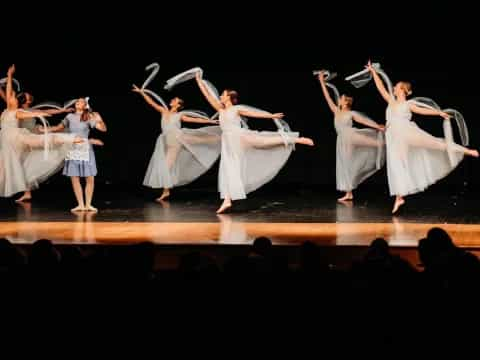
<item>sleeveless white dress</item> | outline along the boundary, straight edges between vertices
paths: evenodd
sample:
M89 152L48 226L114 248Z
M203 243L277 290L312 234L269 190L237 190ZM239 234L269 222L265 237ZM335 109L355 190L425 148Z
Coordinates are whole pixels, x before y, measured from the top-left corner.
M381 168L385 162L384 140L383 135L380 131L373 129L359 129L353 127L353 116L355 113L351 111L338 111L335 117L334 123L337 134L336 153L336 182L337 190L342 191L351 191Z
M242 127L242 120L239 114L242 105L236 105L219 111L220 126L222 131L221 154L219 173L219 190L221 198L229 197L233 200L245 199L247 194L257 189L274 178L287 161L294 147L294 143L299 134L294 132L287 132L253 131Z
M35 134L24 128L19 128L19 121L16 116L16 111L5 110L1 115L0 120L1 124L0 137L0 196L7 197L14 195L16 193L37 188L38 184L45 180L56 172L61 169L64 160L66 155L71 148L74 140L74 135L64 134L55 134L41 135ZM48 148L48 155L45 159L45 143Z
M150 160L143 184L148 187L155 188L171 188L187 184L191 182L203 174L213 165L220 155L220 149L221 131L219 126L207 126L196 129L181 128L181 122L182 112L177 113L166 113L162 115L161 124L162 132L158 137L154 151Z
M442 138L435 137L420 128L411 120L412 116L410 108L411 101L398 102L391 100L386 111L387 124L386 135L387 169L389 189L391 195L403 196L423 191L429 186L448 175L462 160L464 156L464 147L454 143L448 143Z

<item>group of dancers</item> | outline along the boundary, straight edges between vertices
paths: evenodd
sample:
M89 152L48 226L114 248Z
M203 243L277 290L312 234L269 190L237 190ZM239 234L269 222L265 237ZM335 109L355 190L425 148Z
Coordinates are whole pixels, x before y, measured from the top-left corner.
M313 140L290 130L283 113L273 113L240 104L237 91L226 89L220 94L212 84L205 79L201 68L191 69L168 80L165 88L170 90L180 83L194 79L201 93L217 113L213 117L196 110L184 110L184 101L176 96L167 105L161 97L147 87L158 71L158 64L153 64L146 68L154 71L141 87L134 85L132 90L141 95L148 104L161 114L161 133L158 137L143 183L147 187L164 189L157 201L166 201L172 188L190 183L208 170L220 156L218 190L223 201L216 213L226 212L235 200L245 199L247 195L273 179L287 161L296 144L314 146ZM365 70L347 78L358 88L373 79L378 90L387 103L386 126L381 125L361 113L352 110L353 98L340 94L332 82L332 74L326 70L317 73L326 102L333 113L337 135L336 168L337 189L346 193L339 201L352 201L354 189L383 166L386 160L390 194L396 197L392 213L396 213L404 202L404 196L422 191L451 172L466 155L478 157L478 151L468 148L468 131L460 113L452 109L443 110L432 100L425 98L406 99L412 92L411 84L403 81L393 86L379 65L368 62ZM27 94L16 94L13 85L14 65L8 71L5 90L0 92L8 107L1 115L0 146L0 196L7 197L19 192L25 193L17 202L31 199L31 190L63 166L63 174L70 177L78 204L72 211L97 211L92 204L94 178L97 173L93 145L104 145L100 140L88 138L90 128L106 131L106 126L100 114L91 111L86 98L75 99L73 110L66 106L48 110L32 107L32 97ZM413 113L444 117L444 138L435 137L422 130L411 120ZM249 129L246 118L273 119L278 131L257 131ZM44 117L68 111L64 120L57 126L49 126ZM462 145L453 142L451 119L455 119L459 127ZM30 127L22 126L33 118L40 118L42 126ZM206 126L194 129L182 127L183 122L199 123ZM80 182L81 177L86 178L85 199ZM353 128L354 121L368 128Z

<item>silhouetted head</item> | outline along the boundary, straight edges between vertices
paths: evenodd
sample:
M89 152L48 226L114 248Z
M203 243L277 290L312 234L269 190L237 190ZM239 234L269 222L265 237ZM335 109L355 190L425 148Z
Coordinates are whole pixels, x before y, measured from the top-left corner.
M265 237L259 237L254 240L253 245L253 249L256 254L266 257L270 257L272 254L272 243L270 239Z

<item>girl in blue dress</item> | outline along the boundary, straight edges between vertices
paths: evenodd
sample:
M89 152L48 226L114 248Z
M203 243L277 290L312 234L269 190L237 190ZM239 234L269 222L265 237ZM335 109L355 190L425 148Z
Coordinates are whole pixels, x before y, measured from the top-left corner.
M94 189L94 179L97 174L97 170L94 151L92 145L104 145L100 140L92 139L77 145L68 153L62 174L71 178L73 189L78 205L70 211L72 212L83 211L88 211L97 212L98 210L92 206L92 201ZM78 136L84 139L88 139L89 133L91 128L95 128L99 131L106 132L107 128L103 120L99 114L91 111L86 98L80 98L75 103L75 112L67 115L63 121L58 125L50 129L51 132L65 131ZM80 181L81 177L86 178L85 197L84 202L83 190Z

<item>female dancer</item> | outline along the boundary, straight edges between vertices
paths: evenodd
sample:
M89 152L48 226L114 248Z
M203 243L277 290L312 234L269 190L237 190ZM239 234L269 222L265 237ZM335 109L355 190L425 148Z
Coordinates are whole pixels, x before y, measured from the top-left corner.
M54 115L73 111L73 109L63 108L65 109L44 109L33 107L32 106L34 99L30 93L26 92L22 92L17 95L18 104L21 109L26 111L33 110L40 110L45 113L50 115ZM33 117L25 119L19 125L19 127L29 130L32 134L41 134L36 125L37 119ZM25 201L30 201L32 198L31 190L26 190L20 198L14 201L19 203ZM63 158L55 158L51 157L49 161L57 161L57 169L60 169L63 162ZM6 102L6 94L4 90L0 87L0 97Z
M284 165L293 149L294 144L301 144L313 146L313 142L310 138L299 137L298 133L288 132L261 132L249 130L242 126L242 116L255 118L276 119L284 118L282 113L273 114L245 106L238 105L238 95L236 91L226 89L218 99L209 83L202 79L199 71L195 75L198 86L207 100L219 113L220 125L222 132L221 156L219 174L219 188L220 196L224 201L216 213L222 213L232 206L232 200L246 199L246 194L255 190L272 179Z
M458 165L465 155L479 157L478 151L461 146L453 142L452 134L449 120L452 113L457 119L457 123L461 128L461 133L468 132L462 121L458 121L459 113L453 110L442 111L434 102L428 101L431 105L425 103L425 98L406 100L413 91L410 82L400 81L392 88L391 82L382 70L368 62L366 68L374 79L377 89L388 104L386 113L387 123L386 131L387 167L388 181L391 195L396 197L392 213L396 213L400 207L405 203L404 196L422 191L432 184L446 176ZM446 139L435 137L424 131L411 121L412 113L427 115L441 116L444 121ZM468 136L464 136L463 144L468 145Z
M383 135L384 126L380 125L357 112L351 110L353 98L343 95L339 96L339 93L335 86L327 82L326 73L322 70L318 76L324 96L330 109L334 115L334 123L337 134L336 157L336 180L337 190L347 193L337 201L346 201L353 200L353 191L357 186L383 166L385 160ZM374 129L357 129L352 127L352 120ZM328 87L332 89L335 97L335 101L331 98Z
M90 128L95 128L100 131L106 132L107 128L103 120L99 114L91 111L86 98L79 98L75 103L75 113L68 114L60 124L51 128L50 131L55 132L66 130L71 133L76 135L85 140L83 144L77 146L68 154L62 174L71 178L72 186L78 205L70 211L72 212L81 211L88 211L97 212L98 210L92 206L92 202L94 190L94 179L97 174L97 170L95 156L92 145L104 145L100 140L91 139L89 142L88 139ZM80 177L86 177L85 198L85 202L82 187L80 181Z
M153 188L163 188L163 193L156 201L161 201L169 197L171 188L187 184L193 181L205 172L214 164L220 153L220 128L216 126L210 126L197 129L191 129L181 128L181 122L208 124L218 124L216 120L211 120L203 114L191 111L180 111L183 106L183 101L177 97L173 98L170 103L170 108L161 105L156 102L142 89L134 85L132 90L143 96L146 102L162 115L161 120L162 133L158 136L154 152L151 158L144 180L143 185Z
M58 159L63 159L74 144L81 144L84 140L77 136L66 134L50 134L38 135L19 127L19 122L37 117L51 116L43 111L26 111L19 108L18 100L12 85L12 80L15 69L13 64L8 71L7 83L5 95L8 108L1 114L0 147L0 196L7 197L19 192L30 190L46 179L58 169Z

